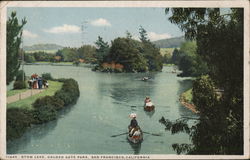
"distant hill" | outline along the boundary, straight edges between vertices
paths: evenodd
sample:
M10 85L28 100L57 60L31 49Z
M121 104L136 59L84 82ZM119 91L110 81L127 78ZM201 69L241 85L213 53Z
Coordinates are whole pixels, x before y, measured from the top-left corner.
M166 39L155 41L153 42L157 47L162 48L179 48L181 44L182 43L186 41L183 35L182 37L178 37Z
M60 49L64 48L65 47L55 44L35 44L31 46L24 46L24 47L23 49L28 52L40 51L44 51L51 52L55 51L55 52Z

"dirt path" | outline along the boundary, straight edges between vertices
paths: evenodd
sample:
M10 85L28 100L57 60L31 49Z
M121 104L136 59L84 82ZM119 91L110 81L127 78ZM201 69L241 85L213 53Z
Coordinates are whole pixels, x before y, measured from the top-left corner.
M31 96L35 95L44 91L44 89L30 89L24 92L20 93L19 93L15 95L7 97L7 104L9 104L17 101L23 99L27 98Z

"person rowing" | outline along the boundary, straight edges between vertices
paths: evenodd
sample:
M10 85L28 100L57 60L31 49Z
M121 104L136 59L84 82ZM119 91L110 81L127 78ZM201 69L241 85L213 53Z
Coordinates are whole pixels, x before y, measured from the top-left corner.
M131 117L132 119L128 128L129 130L128 135L127 137L129 141L135 144L135 143L139 143L142 142L143 138L143 133L140 128L136 119L136 115L135 113L131 113L130 115L130 119Z
M150 111L154 110L154 105L151 101L151 99L147 96L144 101L144 108L146 111Z
M139 129L138 123L136 119L136 115L137 116L135 113L131 113L130 116L130 118L132 118L131 122L130 120L129 131L129 136L132 136L137 129L138 127Z

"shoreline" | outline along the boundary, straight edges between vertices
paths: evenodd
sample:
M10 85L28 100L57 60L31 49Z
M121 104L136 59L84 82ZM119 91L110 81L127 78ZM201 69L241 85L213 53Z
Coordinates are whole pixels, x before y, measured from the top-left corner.
M197 112L195 105L190 103L186 101L185 97L183 95L182 93L179 100L182 105L193 112L197 114L200 112L198 110Z

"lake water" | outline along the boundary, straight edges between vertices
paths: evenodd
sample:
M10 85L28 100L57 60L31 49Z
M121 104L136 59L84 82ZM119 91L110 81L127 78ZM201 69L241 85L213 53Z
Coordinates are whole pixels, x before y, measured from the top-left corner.
M74 106L68 108L61 112L58 119L45 124L33 126L20 138L7 143L7 154L177 154L170 146L174 143L189 143L189 137L183 133L172 135L169 131L165 131L164 126L158 122L162 116L171 120L175 120L183 116L187 116L192 117L196 115L181 105L178 100L180 94L191 86L191 80L178 77L172 73L173 67L164 67L162 72L154 73L123 73L115 74L92 72L90 68L86 67L62 66L38 65L26 65L24 68L26 75L30 75L34 73L40 74L49 72L55 78L73 78L79 82L80 96L77 102ZM153 133L162 134L162 136L153 136L148 134L144 134L144 141L139 145L132 145L126 140L126 135L122 135L117 137L110 137L127 131L127 127L130 122L129 114L133 112L137 113L137 120L143 131ZM150 114L143 110L144 98L149 95L156 107L155 112ZM153 78L146 82L138 80L144 76L149 76Z

